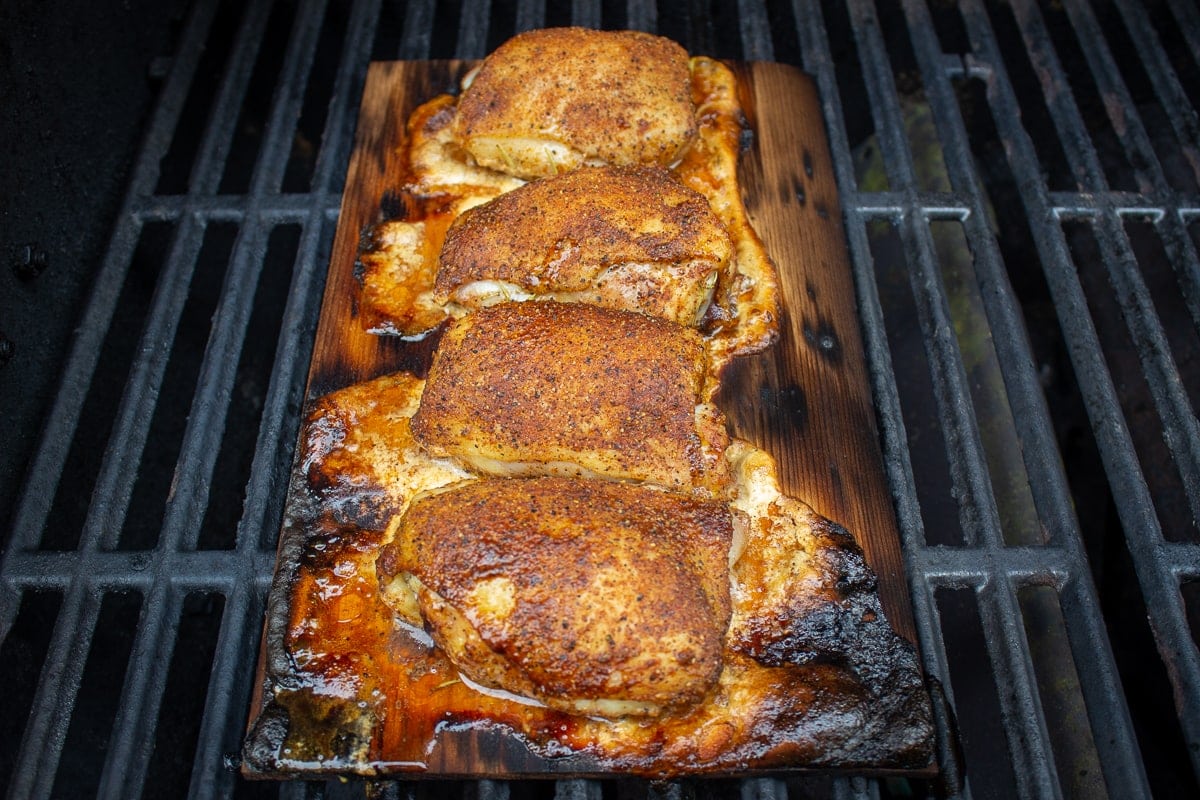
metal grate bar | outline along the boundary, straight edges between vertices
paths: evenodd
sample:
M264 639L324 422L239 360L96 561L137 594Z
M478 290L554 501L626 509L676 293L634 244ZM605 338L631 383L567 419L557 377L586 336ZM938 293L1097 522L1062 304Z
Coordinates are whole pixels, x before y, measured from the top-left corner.
M1138 194L1110 190L1102 195L1091 193L1049 192L1048 196L1055 215L1060 218L1093 217L1108 209L1124 216L1145 218L1155 223L1168 214L1174 214L1183 219L1200 213L1200 196L1177 193L1171 194L1158 193Z
M85 581L76 581L71 587L64 599L45 661L54 668L43 670L34 701L14 767L13 779L9 789L9 797L15 800L28 797L46 797L50 795L79 688L101 605L101 592Z
M1197 151L1197 145L1200 141L1200 123L1174 69L1167 59L1156 32L1141 8L1135 8L1129 0L1117 0L1116 6L1137 50L1139 58L1147 71L1152 85L1178 139L1181 153L1185 156L1197 177L1200 178L1200 155Z
M1078 2L1068 2L1063 4L1073 26L1088 46L1082 49L1101 96L1113 98L1106 106L1113 129L1139 173L1139 179L1149 183L1139 188L1150 190L1167 186L1161 165L1132 98L1110 51L1103 32L1090 7ZM1167 93L1163 103L1164 109L1180 137L1185 148L1196 139L1195 115L1171 68L1162 61L1160 49L1160 57L1156 65L1161 68L1152 83L1156 90ZM1130 17L1140 17L1126 2L1117 4L1140 55L1152 46L1148 39L1157 40L1145 21L1130 23Z
M545 8L543 0L517 0L517 8L515 26L517 32L545 27Z
M743 781L741 788L741 800L786 800L788 793L786 785L783 781L771 778L758 778Z
M296 410L300 405L311 345L318 290L328 258L329 224L337 217L338 199L327 194L345 167L361 85L370 56L373 24L379 13L380 0L360 0L352 9L331 97L321 149L314 172L313 187L298 249L291 287L281 325L275 363L267 393L236 546L239 563L237 588L229 595L213 665L209 693L198 742L191 791L193 797L225 797L233 786L233 774L223 770L215 775L211 765L219 764L222 753L236 751L241 729L235 709L246 708L257 649L257 641L266 589L274 567L254 568L249 557L262 546L268 564L274 565L273 530L268 530L270 509L282 504L288 464L278 455L291 447L285 440L294 437ZM252 590L247 586L253 578L256 584Z
M350 140L357 116L357 108L361 98L363 80L370 58L371 43L382 0L355 0L334 84L320 150L314 172L311 200L314 208L330 208L336 213L341 201L340 192L335 196L329 196L344 172L349 158Z
M1081 635L1070 638L1088 708L1112 733L1106 737L1097 737L1096 744L1111 788L1117 796L1134 796L1149 789L1127 707L1111 688L1120 682L1089 571L1070 492L1057 449L1046 403L1033 367L1032 348L996 242L988 226L982 191L971 167L973 159L949 77L938 67L940 51L925 4L910 1L905 4L909 25L944 150L946 167L954 187L965 190L972 203L971 215L963 223L973 253L983 301L1017 429L1029 484L1040 519L1052 541L1063 547L1072 595L1086 600L1063 608L1067 625ZM1014 577L1007 568L1003 574Z
M168 582L159 580L147 595L142 606L138 633L122 690L122 700L115 720L97 797L117 799L141 794L150 755L156 740L145 732L155 730L167 675L176 642L183 597L178 591L172 591Z
M854 212L867 218L889 219L903 215L909 204L921 209L925 218L962 221L971 213L969 208L962 203L962 196L950 192L913 190L904 192L882 191L855 191L852 186L849 191L855 201Z
M489 780L484 779L479 781L477 787L477 800L509 800L511 794L508 782Z
M238 360L229 355L240 352L262 260L262 227L254 220L255 198L280 185L289 149L283 146L284 137L290 138L302 95L282 90L277 93L258 164L251 179L249 213L252 219L241 228L194 396L174 481L174 491L168 502L157 550L171 552L181 548L193 548L207 503L207 488L223 433L223 422ZM100 792L101 796L116 797L143 784L154 742L143 735L156 721L183 598L168 589L174 576L163 570L160 558L154 586L149 593L123 696L125 700L117 717ZM318 0L301 7L278 85L285 88L304 82L312 59L323 10Z
M460 11L459 22L459 35L454 57L467 60L480 59L486 55L488 33L490 18L490 0L463 0Z
M378 17L380 0L359 0L354 6L342 50L343 55L333 87L325 132L313 179L313 193L299 196L306 203L304 223L286 308L283 315L276 358L266 399L236 545L241 554L264 543L274 533L261 529L270 499L281 496L281 478L276 474L277 454L284 438L290 436L295 415L286 409L299 406L303 391L302 376L307 368L311 336L303 335L314 327L311 315L317 285L323 278L324 257L321 248L329 244L324 232L325 223L336 218L340 198L328 193L339 170L345 167L358 92L356 88L368 62L373 21Z
M1176 21L1175 29L1180 33L1194 57L1200 53L1200 10L1195 5L1184 0L1166 0Z
M86 552L115 548L137 475L136 465L142 454L158 393L169 359L177 325L186 302L192 274L204 237L204 225L194 218L188 217L182 220L163 268L158 277L152 305L126 385L117 417L110 435L81 536L79 549Z
M255 547L266 546L275 533L266 529L265 519L272 499L280 499L286 478L277 473L280 449L291 445L285 439L293 437L297 412L303 397L304 379L310 357L315 299L324 276L330 236L324 230L337 216L337 206L327 207L316 194L313 198L301 235L286 308L284 312L270 385L268 389L246 495L245 505L237 536L237 547L240 553ZM325 147L334 152L345 151L349 135L344 126L334 126L342 129L343 135L333 134L326 139ZM361 0L355 11L363 11L377 8L379 0ZM335 90L335 108L346 103L336 101L347 96ZM325 182L331 180L327 171L318 170L319 179ZM355 65L349 58L345 65L347 75Z
M851 199L855 194L853 163L828 35L819 3L814 0L793 0L792 9L802 50L804 68L813 75L818 86L835 175L843 205L857 301L873 393L879 415L885 462L906 554L919 552L924 540L923 522L919 507L890 350L863 217ZM924 581L914 559L906 557L906 573L914 606L914 617L925 669L942 681L948 701L954 703L944 639L932 587ZM846 780L835 783L836 797L866 797L865 788L853 793ZM948 764L945 742L939 742L939 759ZM878 793L875 782L867 784Z
M1051 748L1046 746L1050 739L1040 700L1027 641L1019 624L1021 612L1016 596L1015 588L1006 576L992 575L989 581L977 589L976 594L980 618L1001 701L1000 713L1003 720L1017 786L1022 797L1054 797L1059 791L1059 779Z
M86 640L69 637L67 632L78 629L80 622L81 603L87 603L89 607L82 635L90 639L98 607L98 598L94 592L78 599L80 583L76 580L71 582L72 589L59 620L58 641L70 643L71 654L61 643L52 647L46 663L72 665L67 673L61 673L67 680L44 680L38 691L43 695L48 694L58 699L57 704L42 697L36 698L35 711L41 710L41 715L33 718L25 740L23 752L36 755L22 755L20 762L27 765L31 759L36 759L42 766L43 771L40 775L23 766L18 766L18 772L37 782L29 787L13 786L15 796L24 796L26 787L35 794L44 794L53 780L56 770L58 749L61 745L69 719L84 660L78 656L78 651L86 649ZM149 622L144 625L133 657L132 680L127 685L124 695L127 704L122 707L122 714L117 723L116 745L109 758L110 769L106 774L103 791L120 792L120 787L129 787L129 774L119 774L124 771L130 746L134 739L129 731L139 728L147 729L137 721L152 721L157 714L157 703L162 690L161 682L151 687L145 686L147 672L162 672L152 667L161 663L162 654L150 658L146 654L157 652L164 636L168 637L168 651L174 628L166 629L162 623L164 613L172 620L177 614L176 609L161 602L159 595L164 591L165 584L160 584L151 592L149 604L143 607L143 619L149 614ZM82 574L93 575L96 559L117 567L108 573L112 580L121 582L126 585L139 583L146 563L132 564L130 560L140 556L112 553L88 553L85 559L73 559L78 563L74 568L66 567L67 575L85 570ZM214 561L221 560L221 554L210 553L199 555L192 559L199 562L194 568L179 570L178 558L173 554L158 563L167 565L166 571L171 574L176 584L186 584L190 581L208 585L214 583ZM230 591L228 577L241 573L246 577L270 575L272 559L268 553L266 558L238 558L239 564L232 564L216 572L225 579L217 581L219 590ZM183 231L177 238L171 263L189 265L194 259L204 224L195 225L196 219L189 217L184 220L185 225L192 223L195 233L191 238ZM269 136L263 152L275 157L276 167L259 173L264 177L258 184L277 185L283 169L278 156L287 152L286 148L281 148L278 138ZM326 147L318 164L318 174L325 176L323 184L329 186L328 176L332 173L329 162L337 160L336 156L331 159L328 153L345 150L335 140L334 147ZM312 227L319 231L324 218L328 215L331 202L325 195L314 195L319 208L309 210L309 215L318 222ZM34 570L23 570L9 558L5 566L6 580L14 573L9 567L18 567L14 572L33 576L46 574L39 565L30 564ZM155 167L170 140L169 131L159 136L161 147L144 150L150 157ZM182 75L186 77L195 64L178 58L170 81L178 86L177 76ZM142 756L132 770L138 773L137 784L143 779L148 744L140 745ZM134 181L130 191L132 197L140 189L144 192L152 187L154 175L150 175L145 181ZM203 43L203 32L195 34L197 26L206 28L211 18L201 18L199 24L194 16L191 29L197 37L188 41ZM178 98L179 103L165 103L159 107L158 119L164 117L163 111L175 107L181 107L185 92L178 90L174 97ZM236 108L241 100L232 96L245 90L243 86L238 92L224 93L225 107ZM121 266L127 265L133 246L136 242L136 227L132 228L134 235L129 237L130 243L126 250ZM296 102L288 103L286 115L295 116ZM160 281L169 285L181 283L167 280L172 270L168 269L166 276L160 276ZM53 746L47 758L45 742L48 736L53 738ZM244 76L248 66L244 60L235 72ZM194 240L194 246L185 249L181 244L190 238ZM378 7L371 7L367 16L373 21ZM285 70L286 80L290 82L296 77ZM240 610L237 603L231 605L230 611L235 613ZM58 555L60 554L27 554L35 561L39 555ZM114 260L112 255L121 252L115 248L110 251L110 261ZM225 675L239 674L246 675L244 671L236 673L226 669ZM260 585L254 588L259 595L265 588ZM130 213L127 217L136 224L138 219ZM53 443L60 440L49 436L45 441ZM114 764L122 765L116 772L110 767ZM119 281L115 281L117 289L112 292L114 299L119 287ZM139 174L147 175L150 171L140 169ZM245 666L248 659L243 657L241 666ZM225 114L224 118L232 120L233 115ZM96 349L103 337L98 335ZM342 127L336 124L329 126L334 129ZM126 208L133 206L132 202L127 201ZM177 112L170 121L174 122L178 116ZM275 124L274 129L280 130L279 124ZM331 204L336 211L336 200ZM343 88L348 81L342 80ZM14 547L10 555L18 550ZM253 648L249 648L251 659ZM265 17L259 16L260 20L265 21ZM239 585L247 585L243 580ZM178 315L168 314L172 318ZM244 624L244 618L238 622ZM247 41L243 35L242 42ZM181 282L186 286L186 280Z
M249 200L246 195L218 195L203 197L184 195L161 195L136 199L130 212L138 222L152 222L175 221L186 216L194 216L208 222L240 222L245 219ZM311 194L293 194L266 195L259 199L258 212L277 222L303 221L314 199ZM324 206L337 209L341 195L330 194L320 198Z
M268 120L249 188L251 205L257 208L263 197L279 195L303 101L303 93L295 89L307 85L314 60L327 5L327 0L301 0L294 17L283 64L280 70L272 100L272 110Z
M81 540L81 549L115 548L138 471L127 467L140 459L181 314L186 301L192 273L203 236L203 224L194 218L184 218L163 273L159 276L153 304L106 452ZM268 0L250 5L222 80L222 84L192 172L191 191L201 194L215 192L249 80L270 8Z
M995 507L967 381L944 296L937 291L940 281L932 237L927 222L911 200L917 182L890 66L873 7L862 1L851 3L851 16L879 142L890 185L908 197L900 217L895 221L907 252L912 253L911 286L925 338L925 346L934 380L934 389L948 452L961 455L951 461L951 475L960 504L961 523L968 544L1002 545L998 513Z
M656 3L639 2L639 0L627 0L626 8L627 26L631 29L649 32L656 32L658 27Z
M828 36L820 4L814 0L792 0L792 10L805 68L817 84L836 179L843 206L857 302L873 394L879 415L885 464L906 552L911 554L925 538L915 486L879 295L874 279L871 256L864 223L867 218L849 199L855 194L853 164ZM913 600L914 618L925 670L945 682L949 673L944 641L931 588L921 580L913 559L906 557L906 575ZM865 798L879 795L877 782L854 779L838 779L833 786L835 798ZM939 742L939 760L946 764L945 742ZM944 689L949 702L955 702L948 682Z
M250 183L247 222L241 226L210 336L176 470L175 491L167 507L160 544L163 549L194 548L207 504L208 486L224 432L224 418L235 380L238 359L232 355L241 351L264 258L265 245L270 229L269 221L257 219L257 198L279 187L291 148L284 145L292 139L303 95L285 88L305 83L313 59L323 13L323 0L311 0L300 7L274 104L263 141L261 155Z
M1165 542L1162 546L1163 551L1178 579L1183 580L1191 580L1200 578L1200 544L1181 542Z
M235 777L231 770L216 768L223 764L224 754L237 752L237 743L243 730L243 715L249 705L252 681L248 679L253 673L270 573L259 573L262 578L251 581L239 581L228 594L206 696L205 710L195 752L189 798L195 799L227 797L232 794Z
M1057 63L1049 35L1035 7L1023 5L1018 14L1028 49L1042 54L1042 83L1056 128L1067 145L1067 155L1077 175L1081 171L1088 176L1089 187L1100 194L1100 210L1104 209L1108 183L1070 91L1060 91L1066 83L1061 65ZM1083 50L1102 94L1114 97L1120 104L1122 117L1113 127L1132 163L1145 166L1138 174L1145 190L1161 196L1171 194L1156 155L1110 53L1094 17L1087 8L1068 5L1072 23L1092 45ZM1200 327L1200 265L1195 248L1176 214L1162 214L1157 221L1163 226L1164 244L1182 287L1184 299L1194 324ZM1156 402L1161 412L1165 402L1170 418L1178 418L1175 409L1188 407L1176 391L1171 398ZM1146 318L1147 325L1158 329L1157 316ZM1195 455L1188 455L1189 470L1195 471ZM1194 119L1195 112L1186 103L1180 108L1186 108ZM1046 91L1052 75L1055 84L1052 90ZM1159 329L1155 346L1161 344L1162 335ZM1185 148L1192 145L1194 139L1184 141ZM1156 364L1150 367L1158 371L1162 365Z
M1163 434L1181 476L1193 515L1200 518L1200 423L1195 416L1148 289L1140 275L1140 269L1119 215L1102 215L1094 227L1106 269L1127 326L1134 341L1155 405L1163 426Z
M571 15L572 25L591 28L602 28L602 8L600 0L571 0Z
M193 165L188 184L189 193L207 195L216 193L232 143L239 110L242 105L274 0L255 0L247 8L224 72L218 94L213 106L198 155Z
M415 0L415 2L406 3L403 34L397 58L404 60L419 60L428 58L432 39L432 34L436 5L434 0Z
M878 783L861 778L847 778L835 782L833 788L833 800L879 800L880 796Z
M1061 142L1072 173L1082 190L1093 195L1107 190L1107 182L1087 129L1079 115L1070 84L1055 54L1051 37L1035 6L1019 0L1012 3L1012 9L1030 59L1041 83L1047 108ZM993 61L997 69L1000 62Z
M135 589L141 591L149 590L156 578L156 572L151 568L156 561L176 585L192 588L225 591L232 585L233 577L245 563L253 574L270 573L274 564L274 553L266 551L239 554L233 551L186 551L154 553L150 551L102 551L84 554L76 551L34 551L15 554L6 569L5 577L18 591L42 587L65 590L84 578L103 590Z
M1053 215L1049 195L1038 172L1036 152L1027 132L1019 125L1020 110L996 46L987 15L977 2L971 2L962 13L973 44L1002 79L988 82L988 96L1016 183L1020 190L1062 329L1126 536L1158 644L1174 686L1181 725L1188 743L1200 740L1200 668L1180 602L1178 588L1163 557L1161 530L1116 394L1062 230ZM1015 15L1031 57L1037 52L1044 95L1061 136L1064 122L1072 118L1071 108L1063 104L1069 90L1048 46L1037 10L1022 2L1014 4ZM1090 142L1077 136L1063 142L1069 154L1090 150ZM1190 747L1194 769L1200 770L1195 747Z
M1071 550L1052 546L1017 546L994 549L969 547L922 547L912 552L911 556L926 581L935 586L969 586L977 588L996 574L1008 575L1020 586L1036 584L1060 587L1079 569L1078 554Z
M1138 166L1138 176L1145 190L1163 194L1170 193L1170 187L1149 136L1136 110L1136 105L1105 42L1103 33L1090 8L1076 3L1067 3L1066 8L1074 26L1092 45L1083 50L1102 96L1115 98L1120 108L1118 117L1110 121L1131 163ZM1176 215L1164 215L1159 222L1170 261L1175 271L1194 325L1200 326L1200 266L1195 249ZM1164 102L1164 108L1181 139L1181 150L1193 165L1200 159L1194 148L1200 144L1195 114L1168 66L1152 83L1157 90L1170 93L1172 86L1180 96L1167 96L1171 103ZM1153 35L1144 30L1149 25L1144 21L1130 25L1140 52L1149 46L1142 40ZM1122 14L1129 26L1129 16L1141 19L1140 15L1122 6ZM1150 325L1157 325L1157 316L1153 314L1145 320L1156 320ZM1110 117L1117 113L1110 107Z
M602 800L602 785L599 781L575 779L557 781L555 785L555 800Z
M775 57L766 7L762 0L738 0L738 15L744 60L754 60L773 61Z
M890 96L872 87L880 83L889 87L890 71L871 67L870 63L864 63L867 86L876 114L876 129L879 133L891 184L911 194L914 183L911 162L907 161L907 143L902 140L898 107ZM1007 590L980 592L981 611L993 629L989 641L1005 640L1009 660L1017 656L1019 662L1000 666L997 674L1024 680L1029 692L1017 692L1023 698L1034 694L1028 676L1032 673L1026 644L1013 626L1019 617L1014 590L1005 582ZM938 304L921 301L922 288L937 284L937 274L932 268L931 246L919 238L927 236L927 228L909 223L905 242L909 250L918 252L917 264L921 274L913 278L913 284L927 341L934 337L934 344L927 349L936 371L940 356L954 362L958 358L956 342L936 340L938 331L949 329L944 312L938 315ZM971 163L964 135L957 126L953 126L952 146L948 147L947 162L956 186L968 185L975 200L975 216L966 220L967 234L976 246L977 266L984 266L990 286L1004 287L1004 281L991 282L1002 272L997 252L985 246L982 259L977 246L992 241L986 230L979 230L985 219L977 190L962 169L954 170L958 165ZM927 88L935 95L932 100L940 128L950 124L946 120L955 120L957 111L953 106L953 96L944 80L940 80L938 65L945 62L929 32L928 19L922 19L909 26L914 29ZM1053 527L1061 533L1064 528L1072 533L1071 541L1078 537L1060 469L1050 471L1053 478L1050 509L1057 522ZM1011 331L1023 331L1019 316L1015 313L1011 291L1000 290L987 295L989 316L994 326L998 315L1004 324L999 329L1001 338ZM1039 769L1040 781L1025 783L1025 791L1057 791L1053 765L1046 761L1046 748L1038 745L1025 757ZM1018 334L1014 346L997 353L1003 363L1011 365L1005 374L1008 381L1013 381L1011 364L1028 364L1028 343ZM1038 721L1037 739L1045 743L1048 738L1040 717L1040 709L1026 705L1014 720L1006 707L1010 731L1031 719ZM1115 674L1101 623L1094 616L1088 621L1087 630L1100 635L1087 641L1098 642L1105 657L1107 677ZM856 25L856 36L861 37L864 27L870 36L875 33L877 24L870 14L862 15L863 9L857 8L851 13ZM970 481L971 488L988 502L990 498L988 488L979 478L983 472L981 460ZM1028 369L1018 373L1018 396L1040 398L1040 393L1022 394L1034 380ZM998 526L988 513L984 520L993 523L983 528L988 545L994 547L999 545ZM883 53L882 43L876 35L867 41L860 40L861 50L871 54ZM952 380L958 375L943 368L935 379L935 391L942 391L948 377ZM1048 428L1043 404L1033 409L1037 427ZM1072 571L1081 571L1077 545L1072 554ZM969 540L975 527L969 517L963 521ZM967 412L964 427L969 433L975 430L973 420ZM960 388L957 401L965 406L966 393ZM1026 769L1017 769L1018 781L1023 780L1028 773ZM928 321L933 315L941 316L936 326ZM1129 749L1136 763L1136 745ZM1124 712L1123 706L1117 702L1117 711ZM1028 736L1018 736L1019 741L1028 741ZM976 452L980 449L977 442L972 443ZM998 653L993 652L993 661L997 660ZM1093 698L1100 698L1100 694L1093 692ZM1038 459L1027 458L1027 464ZM1044 501L1041 513L1046 514Z

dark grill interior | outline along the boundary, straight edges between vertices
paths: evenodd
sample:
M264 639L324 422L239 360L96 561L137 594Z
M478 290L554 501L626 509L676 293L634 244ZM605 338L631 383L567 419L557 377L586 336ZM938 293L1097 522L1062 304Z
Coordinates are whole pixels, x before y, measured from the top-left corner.
M938 795L944 788L913 781L814 776L744 781L588 782L246 783L235 773L311 344L365 69L371 59L478 58L520 29L559 24L642 28L675 38L695 53L798 64L818 81L838 178L885 458L898 512L924 661L956 710L966 770L963 797L1200 797L1200 422L1200 121L1200 10L1186 1L1036 4L1027 0L648 4L636 2L276 2L150 4L108 14L82 3L54 17L11 1L0 15L4 230L0 235L10 267L0 278L0 407L5 408L0 516L6 528L0 572L0 780L11 797L359 797L458 796L466 798L904 797ZM43 50L81 21L92 36L62 56Z

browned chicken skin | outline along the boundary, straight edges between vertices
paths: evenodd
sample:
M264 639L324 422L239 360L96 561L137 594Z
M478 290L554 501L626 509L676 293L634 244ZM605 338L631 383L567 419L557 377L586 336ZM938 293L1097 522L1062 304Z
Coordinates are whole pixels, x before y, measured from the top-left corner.
M726 268L733 248L728 235L702 195L681 185L665 169L637 167L582 168L560 176L535 181L464 213L449 229L440 256L433 300L475 308L504 300L543 296L570 302L583 302L664 317L683 325L695 326L707 307L719 272Z
M543 301L499 304L457 320L445 334L434 357L419 408L412 421L413 434L433 455L454 457L476 471L502 475L561 474L653 483L677 491L699 490L716 495L728 480L722 454L728 441L722 414L704 398L707 377L704 346L697 332L660 319L584 305Z
M489 55L460 100L454 129L458 139L480 165L525 178L546 177L587 164L658 164L666 167L679 159L697 133L689 82L688 57L684 49L669 39L635 31L596 31L579 28L554 28L518 34Z
M720 674L723 642L730 613L727 565L733 529L726 504L613 482L552 477L528 479L492 479L461 484L414 501L377 564L385 599L404 614L413 604L405 595L415 590L420 612L436 643L474 681L534 698L560 710L605 716L656 715L668 708L694 704L703 698Z
M704 218L696 252L676 248L683 257L670 263L657 254L646 264L631 260L614 270L612 252L608 266L593 274L582 256L589 237L605 238L577 223L571 236L548 239L520 254L535 266L525 281L516 280L517 271L491 277L494 267L473 257L465 263L463 277L446 275L434 291L440 253L451 222L467 210L521 187L524 180L482 165L469 155L459 127L461 103L469 103L470 88L459 98L441 95L416 109L409 122L409 169L405 189L409 201L404 219L381 222L364 236L355 272L362 286L358 316L366 331L422 337L447 319L503 299L526 299L537 296L639 310L697 326L708 339L714 372L735 355L760 351L777 338L779 314L776 270L750 222L739 191L738 165L745 120L734 75L724 64L705 57L694 57L684 67L694 137L671 170L672 177L707 200L710 211L729 238L732 253L710 275L705 260L723 246L708 234ZM538 102L567 102L577 95L574 84L547 87L541 79L512 87L511 107L525 109ZM538 264L551 267L580 288L554 290L532 284L542 279ZM569 37L593 39L593 50L610 46L612 33L570 29ZM624 206L609 204L614 222L632 219L641 227L656 215L653 207L643 217L619 213ZM634 99L613 100L619 93L640 91L638 82L613 84L608 102L617 106ZM566 218L539 202L533 216ZM625 232L617 238L637 243L642 233ZM544 173L552 178L565 172L559 164ZM613 159L612 165L657 163ZM674 210L663 217L672 226L680 215ZM501 145L499 151L511 157L512 141ZM514 137L535 150L543 145ZM580 253L574 251L573 237L580 237ZM591 285L577 277L595 274ZM469 74L463 85L478 88ZM679 285L667 287L668 277Z

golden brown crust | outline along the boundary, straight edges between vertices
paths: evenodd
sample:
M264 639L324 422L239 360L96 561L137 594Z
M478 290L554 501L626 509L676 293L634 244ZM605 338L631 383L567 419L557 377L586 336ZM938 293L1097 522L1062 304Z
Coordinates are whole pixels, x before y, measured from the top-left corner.
M533 182L465 212L449 228L440 256L433 297L442 304L452 299L466 306L476 306L468 292L477 281L502 281L534 295L579 294L578 301L661 316L684 325L695 325L708 300L718 273L726 267L733 248L728 235L703 196L677 182L666 169L641 167L586 167L558 176Z
M779 323L777 272L749 221L739 188L738 165L745 120L738 98L736 77L728 67L710 58L691 58L690 89L697 133L682 160L670 170L679 182L702 195L732 241L733 255L711 276L714 286L704 285L703 314L699 321L687 318L698 293L663 290L660 270L634 268L607 273L599 290L588 286L571 297L564 291L555 299L641 310L687 324L698 323L708 342L712 371L715 375L734 356L760 351L777 339ZM447 228L462 212L521 186L522 180L475 163L456 138L456 99L444 94L419 107L409 120L409 177L406 183L405 219L419 236L398 236L387 230L365 237L359 261L361 322L368 331L416 336L429 331L448 314L460 315L470 308L537 295L518 283L500 280L450 285L444 278L438 299L434 299L434 275ZM671 267L683 286L694 280L695 263L684 262L686 269ZM535 260L546 264L562 254L553 241Z
M637 482L648 482L684 492L697 488L716 493L728 478L720 455L727 440L704 441L696 419L706 379L705 349L697 332L663 320L591 306L546 301L500 304L457 320L446 332L433 359L425 391L412 423L413 433L435 455L455 457L481 471L497 474L550 474L593 475Z
M687 52L669 39L634 31L597 31L580 28L556 28L527 32L510 39L487 58L461 98L454 128L459 140L481 165L526 178L549 176L588 163L669 165L678 160L695 135L696 125L688 83Z
M462 484L415 501L403 519L394 543L386 548L377 565L383 581L402 571L414 574L422 584L421 607L434 639L469 678L540 699L553 707L571 710L581 700L631 704L650 714L701 700L720 673L723 639L730 612L727 562L732 532L730 513L724 504L656 490L602 481L560 478L494 479ZM457 630L465 620L473 631Z

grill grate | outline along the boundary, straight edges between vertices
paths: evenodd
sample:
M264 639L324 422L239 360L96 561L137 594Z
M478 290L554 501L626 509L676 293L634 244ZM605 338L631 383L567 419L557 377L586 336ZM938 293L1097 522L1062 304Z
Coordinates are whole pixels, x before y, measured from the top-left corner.
M20 708L0 761L10 797L178 795L304 797L362 797L363 784L246 784L226 763L242 735L307 364L363 77L370 59L479 58L517 30L565 22L656 31L717 57L790 61L811 72L820 89L842 203L889 479L893 488L926 669L940 679L962 722L967 797L1131 797L1200 792L1200 657L1191 630L1200 625L1200 362L1200 190L1200 137L1195 88L1182 76L1200 69L1200 13L1187 2L1037 5L1027 0L931 0L709 4L487 2L259 0L248 4L196 2L180 37L19 502L0 569L0 675L10 671ZM463 797L879 797L937 793L937 787L848 777L741 781L386 784L371 790L384 798L456 792ZM107 662L119 700L84 721L99 664ZM118 386L121 400L111 411L98 398ZM219 530L221 518L237 518L236 539Z

